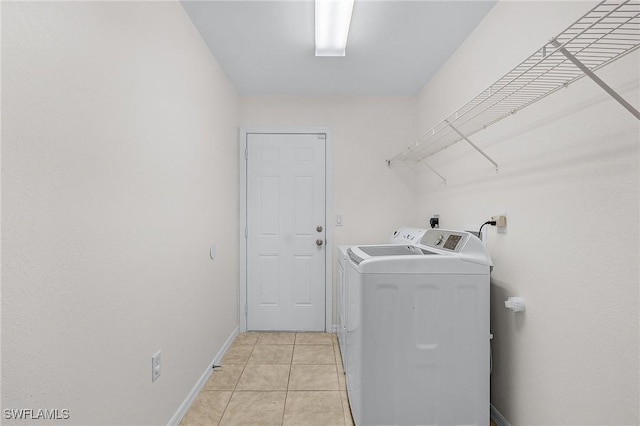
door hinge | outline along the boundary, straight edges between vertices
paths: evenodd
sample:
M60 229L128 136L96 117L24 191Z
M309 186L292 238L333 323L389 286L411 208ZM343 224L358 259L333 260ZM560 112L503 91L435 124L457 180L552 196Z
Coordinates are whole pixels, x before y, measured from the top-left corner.
M245 148L245 159L248 160L248 148Z
M245 304L244 309L245 316L249 315L248 314L248 304Z
M326 138L326 134L319 134L317 135L318 139L322 139L325 140Z
M245 233L245 238L248 238L248 227L245 226L245 231L244 235Z

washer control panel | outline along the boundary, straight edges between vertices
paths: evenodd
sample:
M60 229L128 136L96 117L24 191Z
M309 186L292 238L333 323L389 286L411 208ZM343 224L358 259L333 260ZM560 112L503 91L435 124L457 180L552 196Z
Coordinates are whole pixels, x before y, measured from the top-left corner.
M427 230L422 239L421 244L426 246L453 252L457 253L461 251L470 235L464 232L442 230L440 229L434 229L432 230Z
M395 244L418 244L421 240L423 236L427 229L422 229L406 227L403 227L396 230L392 235L390 239L390 243Z

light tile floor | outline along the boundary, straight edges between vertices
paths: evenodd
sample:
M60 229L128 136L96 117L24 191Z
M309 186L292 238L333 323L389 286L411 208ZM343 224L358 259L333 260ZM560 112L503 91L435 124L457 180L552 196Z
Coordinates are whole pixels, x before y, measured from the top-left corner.
M203 425L304 425L353 426L345 384L345 380L336 335L325 333L260 333L250 332L238 335L222 360L222 367L214 370L211 377L182 421L182 426Z

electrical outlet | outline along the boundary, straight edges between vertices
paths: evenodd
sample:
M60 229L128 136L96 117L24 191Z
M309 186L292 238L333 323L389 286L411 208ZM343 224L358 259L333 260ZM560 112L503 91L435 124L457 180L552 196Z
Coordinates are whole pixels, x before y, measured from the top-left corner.
M161 373L161 351L158 351L152 358L152 382L153 382L157 379L158 379Z
M506 216L502 215L498 215L500 216L494 216L492 217L492 221L496 221L496 226L499 227L505 227L506 225Z
M506 213L502 213L500 214L492 217L492 221L496 221L497 232L502 234L506 234L507 232L507 220Z

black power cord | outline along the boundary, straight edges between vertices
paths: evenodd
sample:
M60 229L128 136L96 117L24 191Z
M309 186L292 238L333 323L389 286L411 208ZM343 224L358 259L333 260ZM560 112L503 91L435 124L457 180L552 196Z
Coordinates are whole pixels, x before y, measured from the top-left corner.
M430 218L430 224L431 228L439 228L439 217L434 217Z
M478 232L478 235L481 240L482 238L482 230L485 225L488 225L495 226L497 222L492 220L490 221L488 221L482 224Z

